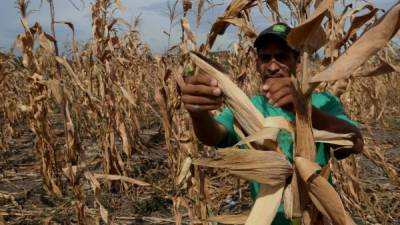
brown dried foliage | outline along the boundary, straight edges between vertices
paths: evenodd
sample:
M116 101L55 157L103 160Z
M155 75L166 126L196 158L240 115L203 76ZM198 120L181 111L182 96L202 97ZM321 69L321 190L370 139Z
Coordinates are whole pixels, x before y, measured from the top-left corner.
M223 33L229 25L237 25L239 41L234 44L233 51L206 55L225 66L233 80L248 96L257 93L260 80L254 65L256 55L251 43L255 36L255 30L251 23L250 12L255 5L261 7L265 4L273 11L272 20L285 20L279 13L278 1L233 1L212 27L206 43L200 49L186 14L191 10L197 11L197 24L201 20L206 4L214 8L213 1L197 1L195 10L193 1L181 1L184 14L181 23L182 32L178 55L157 57L152 56L147 46L139 39L138 32L133 26L127 34L120 34L115 24L123 22L113 16L114 5L122 10L121 1L97 0L92 4L92 39L85 48L79 48L73 35L71 58L56 56L54 52L54 38L44 31L39 23L28 24L28 1L19 0L18 5L24 30L17 38L17 46L21 51L23 60L16 60L13 55L0 55L0 130L1 167L9 171L5 160L19 136L23 136L22 127L30 127L35 136L34 145L37 169L43 182L42 186L57 202L56 213L41 214L34 210L24 211L16 200L22 194L0 192L0 203L6 202L8 211L0 210L0 223L17 224L19 220L38 217L40 222L53 223L59 212L75 211L75 222L81 224L112 224L122 222L120 214L112 209L104 197L110 193L125 193L137 205L141 195L157 193L165 198L173 201L174 223L208 224L207 219L224 211L222 206L227 199L227 193L240 199L245 208L245 199L242 195L246 182L228 176L220 170L215 171L202 168L191 158L215 157L215 150L198 143L192 131L189 118L180 103L179 91L187 74L195 70L195 65L190 62L186 54L191 50L208 53L216 38ZM399 166L398 154L399 106L398 51L390 44L385 43L366 53L365 58L350 69L344 80L320 83L318 88L330 90L341 98L349 115L361 123L366 137L366 149L362 155L331 163L335 186L345 206L356 220L366 224L397 224L400 213L397 200L400 196ZM323 31L327 38L313 48L323 47L326 57L319 62L312 62L308 69L318 74L345 54L343 53L359 40L358 34L365 34L376 21L379 10L368 4L359 8L344 7L345 11L338 16L328 7L322 14L329 17L317 32L310 32L311 36ZM291 21L304 22L314 7L323 6L324 1L286 1L280 1L291 10ZM155 168L166 178L162 179L150 176L145 172L136 172L140 165L156 160L159 155L161 160L155 162ZM215 217L214 221L246 222L247 213L233 217ZM154 144L151 140L163 131L164 139L161 145ZM310 186L326 185L325 180L319 178L309 182ZM351 27L345 31L345 19L350 19ZM61 76L57 75L57 64L62 67ZM64 21L71 28L74 33L74 24ZM396 135L392 138L385 136L386 132ZM373 178L369 175L370 170L376 171ZM161 123L164 131L155 127ZM235 212L242 212L239 206Z

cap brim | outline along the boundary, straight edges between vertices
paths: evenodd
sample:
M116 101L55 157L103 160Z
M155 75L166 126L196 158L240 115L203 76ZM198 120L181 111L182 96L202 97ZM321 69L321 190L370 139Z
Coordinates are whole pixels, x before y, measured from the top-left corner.
M285 38L275 33L271 32L268 33L260 34L256 39L253 45L256 49L257 48L263 43L269 40L273 40L273 39L277 40L281 40L285 42L286 45L287 43L287 42Z

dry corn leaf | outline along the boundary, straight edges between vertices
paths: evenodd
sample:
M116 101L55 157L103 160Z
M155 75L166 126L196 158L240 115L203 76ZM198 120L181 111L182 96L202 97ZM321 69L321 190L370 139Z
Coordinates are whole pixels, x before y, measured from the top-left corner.
M220 21L226 22L234 25L238 27L250 38L255 38L257 35L257 33L254 27L249 24L244 18L230 17L223 17L225 18L221 18Z
M32 56L33 40L34 42L33 37L30 33L26 32L25 33L19 34L16 39L16 47L20 49L23 54L23 64L24 66L28 66L31 63L33 55Z
M29 25L28 20L26 17L20 19L22 25L23 25L25 32L28 32L30 29L28 23Z
M368 21L375 16L379 9L375 8L372 4L365 4L353 10L348 14L350 15L345 15L343 19L343 27L344 25L345 17L348 16L352 16L351 23L351 25L345 36L343 38L337 47L339 48L341 46L350 38L354 36L359 28L365 24ZM359 16L355 16L353 15L364 9L368 9L370 11L369 12L363 15Z
M78 157L79 146L78 139L76 138L74 126L70 113L69 101L65 101L64 112L65 110L65 121L66 139L67 155L68 159L72 162L76 162Z
M354 77L368 77L377 76L394 72L400 73L400 67L388 62L384 61L382 63L375 67L371 69L367 69L353 74Z
M102 204L100 200L100 192L101 186L97 179L96 178L91 172L87 171L85 173L85 177L88 179L93 191L95 198L95 202L99 205L100 211L100 215L103 221L107 224L109 224L110 220L109 218L109 214L107 210Z
M284 129L290 133L294 133L294 128L292 124L286 118L279 116L269 116L265 118L264 127L277 128Z
M234 146L236 147L245 144L250 145L251 142L255 142L257 141L262 143L265 140L271 140L275 142L279 133L280 129L278 128L264 127L266 128L263 128L253 134L246 137L242 139L237 143ZM274 149L268 149L271 150L276 150Z
M58 80L52 79L47 81L46 82L47 87L50 91L50 92L55 98L57 102L60 106L63 100L63 92L61 84Z
M127 157L130 158L131 156L132 149L129 137L126 130L125 122L121 119L119 113L118 115L117 113L115 121L116 120L117 129L122 141L122 148Z
M314 8L318 8L318 7L323 0L315 0L314 7Z
M113 180L111 181L118 180L126 182L137 185L142 186L150 186L150 184L146 182L141 181L139 180L124 176L117 175L105 174L93 174L95 178L100 179Z
M289 219L293 218L293 214L294 204L293 206L294 200L292 187L292 183L289 183L284 189L283 195L284 211L286 218L290 218Z
M321 26L322 19L328 14L330 8L333 6L334 0L327 0L319 4L313 15L301 24L291 30L287 38L288 43L291 47L295 49L299 49L303 47L307 47L312 52L318 49L324 45L327 40L325 32Z
M63 168L62 169L62 170L65 176L70 180L75 180L76 175L77 177L78 167L76 166L71 166Z
M372 56L384 47L397 32L400 27L400 20L399 16L400 10L400 5L397 4L389 11L372 27L359 38L351 47L330 66L325 70L311 78L310 82L314 83L315 82L332 81L347 78L359 67Z
M3 216L4 215L0 215L0 225L6 225L6 223Z
M317 174L317 171L321 169L319 165L305 158L301 157L295 157L295 167L299 174L301 178L306 184L307 190L311 200L317 208L323 215L331 220L334 225L353 225L354 223L350 217L347 214L341 201L340 197L326 179Z
M118 86L120 89L123 95L123 97L125 97L128 101L128 102L134 106L138 106L137 105L135 102L134 98L131 94L131 93L126 90L121 84L118 84Z
M236 215L221 215L209 217L206 221L211 222L213 222L225 224L245 224L249 214L249 212L245 213L244 213Z
M283 192L284 188L284 183L279 184L281 185L271 186L263 184L260 185L260 190L257 196L257 198L246 221L245 225L267 225L271 224L276 215L277 212L282 199Z
M243 150L235 148L224 148L216 151L217 157L213 158L195 159L193 160L193 164L203 166L216 168L227 169L232 174L247 180L253 180L263 184L267 184L273 186L285 183L287 177L291 175L293 171L291 165L284 155L278 152L272 151L253 150L249 149Z
M262 141L266 139L276 141L278 133L281 129L288 130L294 139L294 132L293 128L285 125L281 126L278 124L274 124L273 127L265 127L254 133L242 139L237 143L233 146L239 146L243 144L248 144L255 141ZM331 144L347 147L351 147L355 144L349 139L354 135L352 133L344 134L328 132L328 131L313 129L313 131L315 142Z
M188 13L186 12L189 11L192 7L192 1L190 0L183 0L182 6L183 4L183 9L184 13Z
M272 117L266 117L264 123L265 127L258 131L244 138L234 146L238 146L242 144L247 144L251 147L250 143L256 141L263 143L275 143L278 135L280 131L280 129L284 129L286 130L293 135L294 131L293 127L288 120L287 121L284 117L274 116ZM275 149L271 149L269 150L273 150ZM270 140L269 142L267 141Z
M103 221L107 224L111 223L110 222L109 219L109 214L107 209L101 204L99 205L100 207L100 215Z
M186 157L183 162L181 168L180 172L177 178L176 179L176 184L179 185L180 185L187 176L188 172L189 173L191 165L192 165L192 159L190 157Z
M99 100L91 94L89 90L86 89L84 85L80 80L78 76L74 71L67 61L66 59L60 57L56 57L56 61L65 67L65 68L70 75L73 79L73 80L77 85L91 100L95 102L100 103L100 100Z
M193 50L196 49L196 40L194 35L190 27L190 25L188 19L185 17L184 16L181 20L181 25L183 29L185 32L186 33L191 45L191 49Z
M207 41L207 45L211 48L213 45L217 36L217 35L221 35L224 34L225 30L226 30L230 23L223 21L219 19L234 17L238 17L240 13L243 9L245 9L251 5L252 3L256 1L257 0L233 0L229 6L226 9L223 16L218 19L213 25L208 36Z
M52 54L54 53L54 43L55 39L51 36L50 35L45 33L46 32L41 32L39 36L39 43L40 45L47 53Z
M124 10L125 12L126 8L122 3L122 0L115 0L115 3L119 10L123 12Z
M197 0L197 9L196 24L197 29L200 25L200 23L203 13L204 8L203 10L205 0Z
M267 0L267 3L275 13L279 14L279 7L278 0Z
M314 139L315 137L315 142L325 143L343 146L347 147L351 147L355 144L349 139L355 134L350 133L344 134L328 132L328 131L313 129Z

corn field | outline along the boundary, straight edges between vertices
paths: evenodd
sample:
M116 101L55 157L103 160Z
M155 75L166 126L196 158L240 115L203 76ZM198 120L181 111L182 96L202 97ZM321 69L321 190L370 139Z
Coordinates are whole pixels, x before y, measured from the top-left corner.
M205 225L228 224L270 225L281 201L285 201L285 212L290 218L303 217L301 224L322 224L318 218L325 218L325 224L400 224L400 82L399 47L395 40L399 38L400 20L400 4L393 0L393 7L385 12L364 0L355 7L345 1L323 0L229 0L229 5L212 25L204 43L200 43L188 18L189 13L196 15L196 24L201 23L204 11L219 2L211 0L176 0L176 7L181 7L179 41L161 56L153 54L146 43L140 39L140 29L114 15L124 7L121 0L92 0L90 15L92 27L91 40L82 47L76 41L74 24L67 21L53 21L58 8L53 8L52 28L43 27L40 20L33 24L28 23L30 0L16 0L23 31L15 39L20 56L10 53L0 52L0 225L23 224L198 224ZM256 51L252 44L257 35L251 14L254 9L265 14L265 23L286 22L294 27L288 39L290 45L300 50L303 72L296 80L299 94L305 103L295 106L298 117L293 124L282 118L263 118L251 104L248 97L259 92L260 75L256 71ZM232 108L243 137L241 144L248 144L250 149L243 151L235 147L220 149L203 145L195 136L189 115L181 102L181 90L187 78L201 70L205 71L216 78L224 96L224 104ZM365 144L363 153L340 160L331 158L328 167L317 168L312 161L314 141L332 143L345 147L349 145L348 136L315 130L310 127L309 93L314 90L328 90L340 98L348 115L360 124ZM292 165L279 152L275 136L282 129L289 131L297 139L295 160ZM211 52L214 43L230 26L236 28L237 40L230 51ZM71 33L70 55L59 54L55 26L67 26ZM249 197L248 180L255 180L262 184L262 192L254 203ZM305 207L299 206L296 197L305 196L311 203ZM251 142L256 142L270 151L259 151ZM118 32L119 25L128 27L128 32ZM326 185L330 172L333 186ZM290 10L288 15L282 14L282 7Z

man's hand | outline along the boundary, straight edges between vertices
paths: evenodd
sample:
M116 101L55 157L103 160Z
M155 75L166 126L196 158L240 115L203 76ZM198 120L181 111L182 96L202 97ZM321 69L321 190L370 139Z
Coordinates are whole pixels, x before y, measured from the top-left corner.
M362 152L364 144L361 132L358 128L352 125L346 121L335 117L314 107L312 109L312 123L313 127L320 130L324 130L335 133L351 133L355 134L350 138L354 145L350 148L342 148L334 151L334 154L337 159L341 159L345 158L351 154L357 154ZM332 146L336 148L340 146Z
M210 146L217 146L227 135L227 131L224 126L213 119L213 117L209 111L217 109L222 106L222 92L218 85L217 80L213 79L200 71L198 74L188 79L185 86L182 89L182 100L192 119L194 130L199 140L203 143Z
M293 111L293 102L295 101L296 91L294 87L290 77L278 77L276 78L269 78L265 80L262 86L262 90L264 94L264 95L270 104L275 107L282 107L288 110Z
M185 107L191 115L203 114L208 111L218 109L222 104L222 94L221 90L218 86L217 80L199 71L197 75L189 78L185 86L182 90L182 101Z

